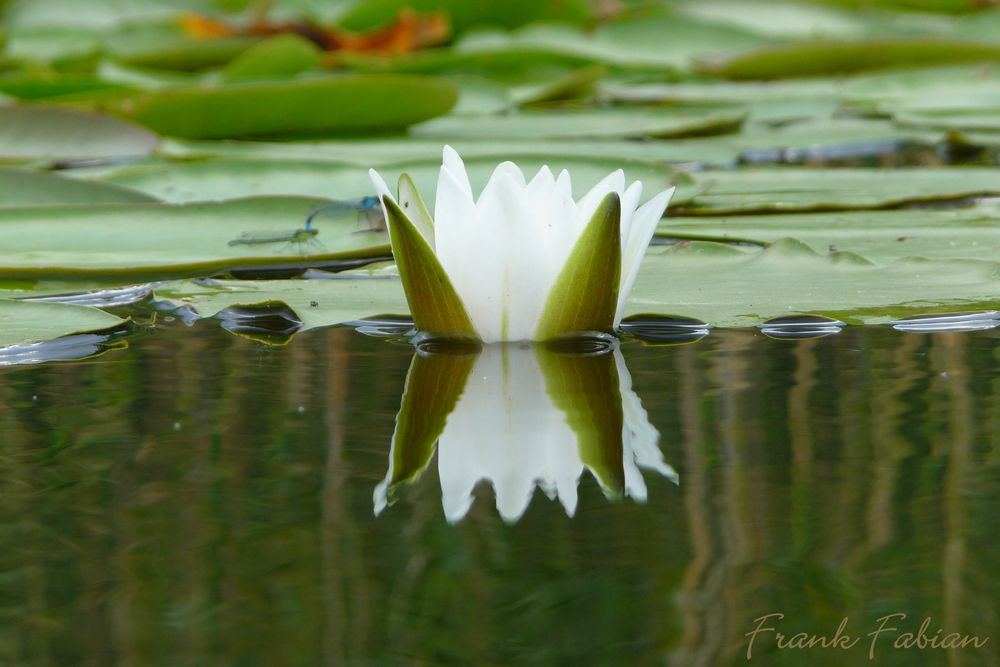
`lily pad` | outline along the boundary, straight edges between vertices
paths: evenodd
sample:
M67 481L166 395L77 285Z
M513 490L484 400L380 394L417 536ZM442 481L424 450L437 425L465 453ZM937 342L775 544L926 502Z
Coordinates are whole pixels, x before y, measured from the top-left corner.
M935 311L977 309L1000 303L1000 263L970 260L935 261L907 258L881 267L848 252L823 257L795 239L782 239L765 250L742 252L711 243L694 242L675 247L653 247L648 252L625 314L657 313L693 317L719 327L754 326L776 316L805 313L828 316L854 324L883 323L898 317Z
M41 342L72 334L103 332L122 326L125 320L92 307L69 304L40 302L31 302L0 299L0 349L10 346Z
M611 139L591 140L566 140L544 139L529 141L515 139L482 141L471 139L448 140L449 144L467 158L494 159L495 164L505 160L519 161L523 156L564 162L575 157L606 159L612 166L611 156L624 161L636 160L672 163L707 162L716 164L732 162L740 153L735 143L739 135L732 134L708 139L678 139L667 142L643 142ZM195 157L230 157L289 160L336 161L348 162L367 168L409 161L440 160L442 140L413 137L300 142L198 141L165 140L162 151L169 155L187 159Z
M674 235L742 239L752 239L772 244L782 238L793 237L805 243L820 254L844 252L859 254L876 263L885 263L910 256L936 260L953 259L973 259L993 261L1000 257L1000 210L994 204L955 209L921 210L856 211L828 213L702 217L669 217L661 221L656 234L664 238Z
M97 105L148 127L160 133L183 138L229 138L397 130L447 112L457 100L457 92L454 86L445 81L422 77L395 75L347 75L339 77L166 89L101 101Z
M106 183L83 181L55 174L8 167L0 167L0 211L6 207L45 206L56 204L100 204L156 202L154 197L128 188ZM0 243L6 256L9 249ZM25 233L34 233L26 228Z
M249 233L291 232L302 227L308 214L325 201L299 198L267 198L180 206L157 205L67 206L0 209L0 247L5 248L0 263L0 277L30 277L50 279L127 277L132 280L211 274L239 268L322 265L335 261L388 256L388 236L381 229L372 229L351 210L342 210L316 218L316 245L280 240L271 243L229 244Z
M527 111L515 114L487 116L445 116L411 128L411 134L420 137L436 137L449 142L456 138L496 139L557 138L567 139L608 138L675 138L727 133L738 129L745 115L742 111L720 110L641 110L560 112L535 112Z
M626 309L626 315L655 314L691 317L718 327L746 327L758 325L774 317L800 313L824 315L855 324L880 323L910 315L951 310L987 309L1000 303L1000 264L991 261L902 259L880 266L847 251L823 256L795 239L782 239L766 249L740 250L717 243L692 242L676 246L654 247L648 251ZM375 271L346 271L333 280L181 282L156 289L156 295L178 306L186 305L208 318L229 307L284 302L301 318L306 328L344 323L376 315L403 314L408 312L402 286L392 268Z
M158 165L123 169L105 177L103 181L133 188L175 202L238 198L257 195L308 195L350 200L373 194L367 170L354 164L326 163L317 161L239 160L233 159ZM642 180L647 193L657 192L675 182L679 185L677 201L681 201L693 191L690 177L663 164L638 160L577 157L556 157L552 159L508 154L500 158L515 160L528 173L546 164L555 170L568 169L572 175L575 194L579 197L610 172L622 167L629 179ZM441 144L438 142L434 157L426 160L380 165L380 171L393 181L402 172L409 173L419 190L429 198L435 190L440 167ZM466 163L473 188L480 189L484 186L499 160L492 156L485 158L467 158Z
M76 159L137 157L150 154L159 143L159 138L148 130L123 121L99 114L39 106L18 106L0 107L0 157L8 159L29 159L40 158L72 160Z
M701 69L706 72L732 79L768 79L788 77L804 77L828 74L839 74L894 67L940 65L993 62L1000 58L1000 46L994 43L930 38L916 39L905 38L901 39L839 40L814 40L760 48L729 59L702 63Z
M249 281L220 280L206 281L185 281L163 285L154 290L155 298L192 310L201 317L210 318L229 308L283 302L291 308L303 324L301 330L344 323L379 314L405 314L409 312L399 275L345 277L326 280L271 280Z
M682 207L685 213L706 214L840 210L890 208L909 203L957 200L976 196L1000 194L1000 182L996 168L912 168L889 170L856 168L834 169L775 168L731 171L707 171L696 174L701 191L691 203Z

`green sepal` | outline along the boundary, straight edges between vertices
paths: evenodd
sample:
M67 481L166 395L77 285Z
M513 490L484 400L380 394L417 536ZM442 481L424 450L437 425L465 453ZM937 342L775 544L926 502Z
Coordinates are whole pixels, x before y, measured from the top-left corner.
M398 193L397 200L403 210L431 248L435 248L433 219L410 176L404 173L400 177L398 183Z
M393 253L416 328L437 337L461 340L479 340L464 306L446 273L428 242L414 223L390 197L382 196L382 204L387 214L388 226Z
M603 199L573 249L550 293L534 336L535 340L548 340L558 337L581 332L612 332L621 274L621 247L620 228L621 206L618 194L611 192Z
M462 393L479 352L478 346L453 346L429 355L418 351L413 358L406 380L401 407L397 417L391 445L391 469L386 491L386 502L393 504L398 487L416 481L427 467L434 453L437 441L444 429L447 420Z
M624 415L617 369L613 353L590 355L557 352L538 345L534 350L545 379L547 392L554 405L564 413L567 424L576 435L580 460L589 469L600 484L605 495L610 498L621 499L624 490L623 439Z

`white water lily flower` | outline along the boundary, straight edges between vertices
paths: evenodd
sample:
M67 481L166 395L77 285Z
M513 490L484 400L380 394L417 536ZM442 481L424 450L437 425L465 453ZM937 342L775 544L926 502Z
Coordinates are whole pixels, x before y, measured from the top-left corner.
M583 331L611 331L618 326L644 253L674 189L661 192L640 208L642 185L638 180L627 187L622 170L612 172L577 202L573 199L569 172L563 171L557 177L545 166L528 182L517 165L506 161L497 167L479 197L475 198L462 160L454 150L445 145L432 218L406 174L400 178L398 201L375 170L369 172L382 202L392 247L417 329L434 334L487 341L546 340Z
M631 379L620 351L593 357L566 355L525 347L486 345L476 356L463 361L450 354L416 359L411 371L392 446L387 474L373 494L376 515L389 504L394 486L414 481L429 463L437 440L438 469L445 517L452 523L463 519L474 501L474 488L485 479L494 489L497 511L506 522L515 522L525 513L537 486L551 499L558 499L570 517L576 512L579 479L588 470L608 496L624 495L644 503L648 492L640 468L652 470L675 482L678 474L664 461L657 443L659 437L631 386ZM443 422L440 433L428 431L426 424ZM438 395L408 405L408 401L434 392ZM435 406L445 406L446 415L432 414ZM457 394L457 400L441 399L448 393ZM457 386L444 386L458 374Z

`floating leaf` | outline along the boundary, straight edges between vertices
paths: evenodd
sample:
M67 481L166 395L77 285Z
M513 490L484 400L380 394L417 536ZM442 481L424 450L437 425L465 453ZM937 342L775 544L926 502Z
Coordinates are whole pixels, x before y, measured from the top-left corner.
M399 129L447 112L458 98L454 86L444 81L421 77L394 75L347 75L285 82L264 82L192 88L164 89L101 102L100 106L147 126L160 133L185 138L225 138L375 131Z
M876 262L887 262L910 256L932 259L977 259L994 261L1000 256L1000 210L993 204L959 209L870 211L768 215L743 215L724 217L669 217L661 222L656 234L666 237L675 234L737 239L748 238L771 242L788 237L797 238L819 253L856 253Z
M656 313L691 316L719 327L753 326L773 317L801 313L824 315L855 324L885 322L897 317L936 310L978 309L997 302L1000 291L1000 263L968 260L936 261L903 258L882 267L845 252L823 257L795 239L783 239L765 250L739 251L711 243L692 242L684 245L650 248L626 309L626 314Z
M206 275L239 268L298 265L322 265L341 260L387 256L389 252L387 235L380 229L369 229L351 209L317 218L314 224L319 231L315 246L284 241L270 243L229 245L246 233L291 232L302 227L307 216L325 201L296 198L271 198L176 206L152 204L105 206L47 206L0 209L0 246L5 250L0 258L0 277L93 278L127 277L132 280L152 278ZM92 184L69 181L71 185L88 186Z
M670 110L643 110L618 111L544 112L527 111L515 114L490 116L445 116L411 128L412 135L420 137L436 137L449 142L454 138L498 139L507 138L523 140L527 138L647 138L685 137L726 133L738 129L745 115L742 111Z
M956 40L926 38L922 39L880 39L849 41L814 40L791 44L764 47L726 60L703 63L702 70L731 79L765 79L836 74L903 66L940 65L997 61L1000 56L1000 45L986 42L980 43Z
M71 160L94 158L117 158L147 155L155 149L159 141L158 137L147 130L122 121L98 114L40 106L23 106L0 107L0 158L26 159L41 158Z
M267 79L291 76L318 66L321 61L321 51L317 46L305 38L294 35L278 35L255 45L235 58L222 69L221 76L222 80L229 82Z
M350 200L373 194L367 170L356 165L308 160L215 160L211 161L162 164L118 170L106 176L105 182L127 186L173 202L185 202L214 199L227 199L257 195L308 195ZM681 187L674 201L681 201L694 191L690 177L665 165L649 161L602 157L551 156L546 158L508 153L465 160L473 188L484 188L499 160L515 159L525 172L535 171L546 163L554 170L567 169L571 173L576 194L580 196L610 172L621 167L629 179L644 181L645 192L657 192L674 183ZM409 174L421 192L435 192L440 168L441 143L437 143L433 157L423 160L380 164L379 170L391 178L404 172Z
M55 204L98 204L156 202L154 197L128 188L106 183L81 181L51 173L32 171L7 167L0 167L0 211L6 207L37 206L47 206ZM37 231L25 228L23 233L34 236L36 243L45 237L37 235ZM11 252L11 248L0 242L5 257Z
M994 168L911 168L891 170L854 168L843 169L774 168L732 171L707 171L698 173L698 181L703 190L684 210L699 214L840 210L895 207L907 203L958 200L974 196L1000 194L1000 181Z

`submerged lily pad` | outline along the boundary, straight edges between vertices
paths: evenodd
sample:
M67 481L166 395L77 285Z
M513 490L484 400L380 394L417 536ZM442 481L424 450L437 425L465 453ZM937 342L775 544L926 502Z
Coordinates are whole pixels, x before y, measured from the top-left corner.
M123 325L125 320L92 307L71 304L40 302L31 302L0 299L0 348L41 342L72 334L105 332Z
M166 301L176 306L189 308L201 317L210 318L229 308L281 302L287 305L302 323L302 330L353 321L380 314L404 314L409 312L399 276L363 277L346 277L327 280L282 280L236 281L231 280L187 281L163 285L154 290L155 298Z
M389 254L388 237L382 229L374 229L354 211L346 209L322 215L315 220L316 244L279 240L273 242L229 244L247 233L289 233L301 228L308 214L325 202L321 200L297 198L270 198L219 203L204 203L185 206L146 205L10 208L0 210L0 246L5 250L0 258L0 277L97 278L125 277L136 279L205 275L238 268L328 264L332 261L385 256Z

